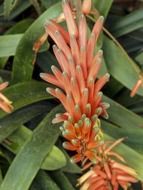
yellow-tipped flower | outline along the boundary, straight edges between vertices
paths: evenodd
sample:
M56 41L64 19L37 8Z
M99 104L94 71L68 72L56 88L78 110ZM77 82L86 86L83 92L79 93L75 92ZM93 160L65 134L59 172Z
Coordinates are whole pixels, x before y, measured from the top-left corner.
M7 97L0 92L0 108L4 111L8 113L9 113L13 110L13 106L11 105L12 103ZM8 82L4 82L0 84L0 91L1 91L7 87L8 86Z

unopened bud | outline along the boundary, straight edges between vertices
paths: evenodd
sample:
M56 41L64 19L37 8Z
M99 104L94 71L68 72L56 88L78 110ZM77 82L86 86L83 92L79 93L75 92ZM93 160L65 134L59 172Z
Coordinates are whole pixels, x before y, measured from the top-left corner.
M92 2L91 0L84 0L82 6L82 12L85 14L89 14L91 10Z

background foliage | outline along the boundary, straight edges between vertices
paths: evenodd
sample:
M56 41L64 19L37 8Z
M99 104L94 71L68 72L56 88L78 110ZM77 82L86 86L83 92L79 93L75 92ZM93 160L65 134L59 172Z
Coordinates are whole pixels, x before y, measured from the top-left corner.
M0 5L0 81L10 81L10 85L3 93L13 102L14 108L14 112L8 115L0 110L0 184L0 190L48 190L72 190L76 189L76 180L82 170L76 165L71 163L68 155L61 146L62 140L58 126L52 126L51 121L54 116L62 107L58 106L59 103L47 94L45 90L47 86L39 77L39 73L49 71L51 65L56 64L56 60L51 50L50 44L47 42L43 45L38 54L35 65L32 64L36 57L33 48L34 43L44 32L44 24L50 19L57 17L61 12L61 0L3 0ZM140 89L134 98L129 98L130 91L138 79L143 67L143 13L143 1L121 0L114 1L112 0L93 0L93 6L106 18L105 23L104 31L99 43L102 47L104 51L104 63L101 72L108 71L111 75L111 79L104 89L104 98L106 102L110 103L109 116L109 120L102 120L102 125L108 138L113 138L128 137L117 150L124 156L131 167L135 168L139 176L140 180L143 180L143 143L142 139L143 135L143 116L143 89ZM94 17L88 17L89 27L96 21ZM131 188L135 190L141 189L141 183L135 185Z

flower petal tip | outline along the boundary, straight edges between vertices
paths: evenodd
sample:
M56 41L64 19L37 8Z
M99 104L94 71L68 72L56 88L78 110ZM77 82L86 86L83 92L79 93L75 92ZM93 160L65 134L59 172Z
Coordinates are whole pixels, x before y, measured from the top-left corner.
M104 22L104 17L102 16L101 15L98 19L102 22Z
M40 78L43 78L41 79L45 78L46 74L44 73L40 73Z
M48 87L47 86L46 90L50 95L51 93L52 88Z

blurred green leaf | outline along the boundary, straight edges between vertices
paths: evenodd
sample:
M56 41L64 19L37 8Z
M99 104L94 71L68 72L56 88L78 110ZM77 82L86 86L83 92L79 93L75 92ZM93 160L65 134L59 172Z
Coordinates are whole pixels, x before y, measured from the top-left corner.
M6 31L5 34L17 34L24 33L31 24L32 24L33 20L34 19L25 19L17 23ZM4 58L0 58L0 68L3 68L5 65L9 57L2 57Z
M124 107L111 99L105 96L104 95L103 100L106 102L110 104L110 108L108 109L109 119L110 122L117 125L118 127L122 127L127 129L134 128L138 130L138 128L141 128L143 124L143 118L141 117L129 110Z
M23 34L33 22L34 20L31 18L26 18L28 19L24 19L16 23L10 28L4 33L6 34L18 34L22 33Z
M42 72L45 72L52 73L51 68L52 65L56 65L57 67L59 65L56 59L52 53L49 52L51 51L46 51L48 52L43 52L38 54L36 62L37 65L41 68Z
M95 4L95 10L96 8L99 12L101 16L102 14L106 19L106 15L107 16L113 2L113 0L107 0L109 1L105 0L107 1L103 0L93 0L94 6Z
M143 130L141 128L135 129L137 128L125 128L122 126L120 126L120 127L115 124L110 123L110 121L108 121L102 120L102 127L105 133L115 138L116 139L122 138L124 137L126 138L125 143L126 144L130 147L132 148L139 153L143 154L143 148L142 150L143 144L143 143L141 139L142 139L143 134Z
M1 119L0 120L0 142L1 142L15 131L22 126L22 125L38 115L49 112L52 107L49 103L45 105L39 103L35 105L31 105L27 107L21 109ZM13 147L14 150L14 148L18 149L15 147Z
M8 18L12 10L13 8L14 10L14 8L18 2L20 0L4 0L4 15L7 19Z
M3 181L2 170L0 168L0 186L2 182Z
M9 190L7 189L16 190L28 190L29 187L33 179L36 175L41 166L41 165L43 161L47 155L51 150L57 139L59 135L59 129L51 124L53 118L58 111L59 107L58 107L48 114L42 121L34 131L32 136L22 148L12 163L1 185L0 189L3 190ZM17 173L19 175L14 175Z
M140 52L135 58L136 61L138 62L142 69L143 69L143 52Z
M26 0L22 1L24 0L19 0L19 2L11 13L8 18L10 20L14 19L19 15L22 13L31 6L31 4L29 0Z
M0 36L0 57L5 57L15 55L16 50L17 46L23 35L24 34L16 34L10 35L11 34L7 35Z
M13 83L17 83L19 81L27 81L31 79L33 70L33 66L32 64L35 58L35 54L33 50L33 46L36 41L40 36L44 34L44 24L45 24L47 20L57 17L60 14L61 10L61 4L56 4L45 11L29 28L25 33L19 44L17 48L16 54L14 60L13 66L13 70L12 79Z
M17 34L24 33L31 24L32 24L33 20L34 19L25 19L21 21L12 26L12 27L5 32L5 34ZM2 57L4 58L0 58L0 68L3 68L5 65L9 57ZM16 52L16 47L17 47L16 45L15 50ZM15 55L15 51L14 53ZM9 47L8 48L9 50Z
M53 146L52 150L50 152L47 156L42 164L41 168L45 170L56 170L65 166L66 164L66 160L64 154L62 153L60 149L55 146Z
M32 187L30 190L60 190L60 189L57 185L47 173L43 171L39 171L38 174L34 180L34 184L33 182Z
M7 88L7 89L3 91L4 95L10 99L13 102L14 110L15 111L20 108L22 108L22 107L38 101L46 99L52 98L46 91L46 89L47 85L45 83L33 81L28 81L30 82L24 82L13 85ZM6 113L2 111L0 111L0 117L1 117L7 114Z
M70 182L66 176L62 171L57 171L59 170L52 172L50 174L56 183L57 183L61 190L75 190L75 189Z
M20 128L15 131L9 136L8 137L8 143L7 141L5 142L4 140L3 144L5 147L15 154L17 154L24 145L28 139L32 136L32 131L29 129L23 126L20 127ZM55 170L60 168L66 165L66 159L64 155L61 151L60 149L55 146L54 145L52 149L44 160L42 165L41 168L45 170Z
M41 10L40 3L39 4L38 0L29 0L34 7L36 11L38 14L39 16L41 14Z
M62 169L63 172L67 172L72 174L73 173L81 173L81 169L78 165L71 162L70 157L67 153L64 148L60 146L60 148L64 154L66 158L67 162L67 163Z
M110 104L110 108L108 109L109 117L108 121L106 121L102 120L103 128L105 132L115 138L127 137L126 143L137 151L143 153L143 149L142 148L143 144L141 138L142 140L143 132L143 128L142 130L143 122L143 118L139 116L131 111L127 109L121 105L109 98L104 96L104 101L109 103Z
M112 36L112 39L109 38L109 37L105 36L104 39L103 49L104 51L104 56L109 72L112 76L114 78L129 89L131 90L136 83L139 78L140 70L134 62L127 54L126 52ZM142 95L143 95L143 89L141 89L136 93Z
M123 35L127 34L135 30L139 29L143 27L143 10L142 8L138 10L136 10L134 11L120 19L115 23L111 29L113 33L116 37L119 37Z
M0 78L1 82L5 81L9 81L11 77L11 72L7 70L1 69L0 70Z
M48 8L52 5L60 1L61 0L47 0L49 1L45 0L41 0L42 5L47 9Z

